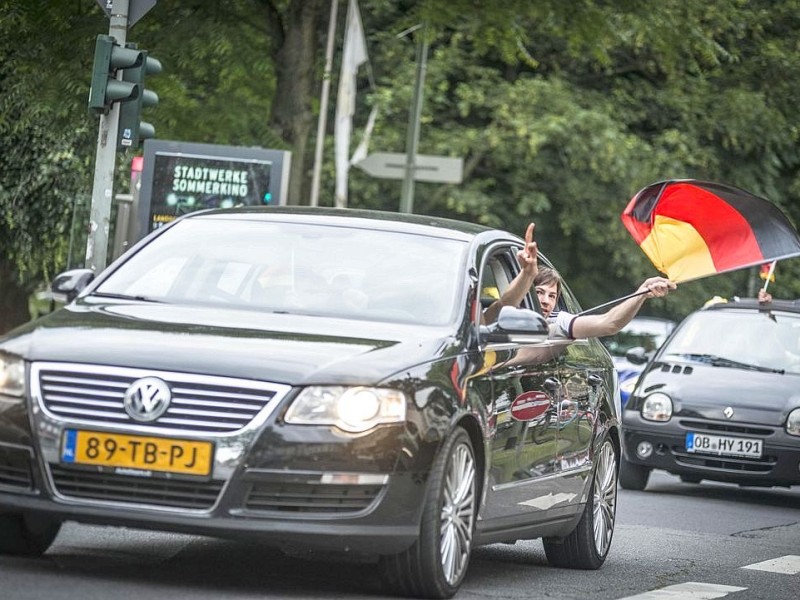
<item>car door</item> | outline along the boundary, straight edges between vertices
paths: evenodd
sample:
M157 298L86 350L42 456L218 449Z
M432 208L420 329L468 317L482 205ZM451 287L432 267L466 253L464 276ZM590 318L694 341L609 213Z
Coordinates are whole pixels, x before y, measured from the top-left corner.
M559 360L559 379L562 385L558 402L558 422L556 460L556 470L561 481L561 493L569 496L568 503L579 502L591 469L591 446L594 433L595 417L603 390L602 386L611 364L606 352L597 338L575 340L565 350ZM568 287L562 284L561 296L562 308L574 314L580 313L580 307Z
M557 471L556 458L558 425L557 402L561 385L559 378L559 357L564 347L556 346L546 348L514 345L497 350L491 373L494 393L494 428L492 432L489 486L487 493L496 497L487 506L491 512L484 517L513 517L539 510L536 504L538 498L545 497L554 490L554 479ZM481 282L482 303L485 309L494 298L499 298L518 269L514 248L499 247L489 254L481 269ZM533 300L529 295L523 303L525 308L533 308Z

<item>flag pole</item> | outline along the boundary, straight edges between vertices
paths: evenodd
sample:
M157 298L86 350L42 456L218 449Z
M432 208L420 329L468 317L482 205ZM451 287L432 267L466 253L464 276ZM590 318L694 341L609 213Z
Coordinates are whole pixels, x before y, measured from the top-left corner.
M627 295L605 303L578 313L576 316L581 316L585 315L592 314L602 309L616 305L626 300L642 295L646 294L650 291L646 289L642 291L637 291Z
M775 260L771 262L767 276L763 287L763 291L766 292L768 287L768 285L773 275L774 271L776 267L777 260Z
M330 84L338 8L338 0L331 0L331 4L326 53L326 58L320 104L315 153L310 202L310 206L318 206L318 201L321 175L321 171L329 96Z

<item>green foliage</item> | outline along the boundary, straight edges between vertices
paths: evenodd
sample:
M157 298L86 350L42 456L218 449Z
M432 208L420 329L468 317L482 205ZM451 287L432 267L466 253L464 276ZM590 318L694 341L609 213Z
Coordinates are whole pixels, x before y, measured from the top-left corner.
M19 286L30 291L40 279L48 279L65 264L69 240L69 224L75 192L91 180L89 154L85 151L92 136L86 119L73 120L70 102L82 86L75 81L76 48L64 42L71 32L84 30L84 15L80 12L63 11L56 20L41 3L5 2L0 27L0 48L3 58L0 68L0 215L3 226L0 230L0 257L11 266ZM61 70L47 68L54 62L51 52L61 51L70 67ZM36 32L45 26L50 29L50 45L36 44ZM85 108L88 89L81 89L80 94ZM85 73L90 74L90 58Z
M359 0L370 53L369 75L360 70L353 148L374 105L380 110L370 145L372 151L405 152L419 38L428 35L429 47L418 152L464 158L465 178L459 186L416 182L414 212L461 218L522 233L528 220L536 221L539 246L565 273L586 308L628 293L655 270L624 229L618 216L632 195L647 184L667 178L698 178L727 182L768 198L800 223L799 121L795 105L800 93L800 0L722 0L712 3L677 0L560 0L485 2L470 0ZM94 0L54 3L0 0L0 209L4 225L0 238L0 255L13 262L20 282L30 285L65 265L73 205L91 190L97 120L85 111L95 35L108 32L108 21ZM143 119L154 124L159 139L284 148L287 143L268 128L274 99L297 91L275 87L287 29L311 9L319 20L317 70L322 75L329 3L298 0L232 0L222 3L199 0L160 2L129 31L128 38L163 62L164 71L146 83L161 96L158 106L144 111ZM750 295L761 283L754 268L685 284L665 300L647 302L646 312L679 318L712 296ZM350 170L350 206L398 210L401 181L371 178L356 168ZM333 119L346 1L340 5L320 204L333 204ZM782 261L771 289L776 296L800 296L800 260ZM128 157L119 156L119 187L125 192ZM320 106L316 98L297 97L297 106ZM311 164L293 164L310 178Z
M267 34L264 17L256 3L243 0L233 0L225 3L194 1L158 3L129 33L129 37L161 61L165 70L153 78L147 86L159 92L160 104L152 110L145 110L145 119L155 125L157 138L232 145L275 147L282 143L271 134L267 126L275 82L271 53L273 42Z
M521 234L528 219L536 222L539 246L567 275L586 307L626 294L655 270L621 225L619 215L634 193L651 182L672 178L696 178L724 181L769 198L798 222L800 210L792 200L798 190L797 119L793 104L798 92L798 2L745 2L738 0L714 3L616 1L475 3L474 1L424 2L420 13L432 23L419 153L465 157L466 181L457 187L416 183L415 210L511 228ZM397 122L407 122L414 77L414 45L375 33L372 60L379 90L370 97L382 110L371 147L385 151L404 152L405 137ZM747 270L685 284L678 294L648 304L646 310L679 318L714 295L746 295L755 293L757 273ZM353 169L350 179L354 202L396 210L399 182L373 181ZM800 265L793 259L780 266L776 295L796 296Z

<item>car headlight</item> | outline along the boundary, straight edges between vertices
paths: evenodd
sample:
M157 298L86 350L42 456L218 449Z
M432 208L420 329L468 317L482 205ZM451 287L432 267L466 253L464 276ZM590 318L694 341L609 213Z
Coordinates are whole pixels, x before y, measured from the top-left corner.
M673 412L673 406L671 398L666 394L660 392L656 392L649 395L644 399L641 410L642 417L646 420L664 422L669 421Z
M786 426L786 430L788 434L796 436L800 436L800 408L796 408L789 413L787 420Z
M292 424L311 425L333 425L347 432L358 433L367 431L379 424L404 422L406 414L406 395L398 390L383 388L334 386L313 386L303 390L290 406L285 416L285 421Z
M25 374L24 361L18 357L4 352L0 352L0 395L16 397L22 397L25 393Z

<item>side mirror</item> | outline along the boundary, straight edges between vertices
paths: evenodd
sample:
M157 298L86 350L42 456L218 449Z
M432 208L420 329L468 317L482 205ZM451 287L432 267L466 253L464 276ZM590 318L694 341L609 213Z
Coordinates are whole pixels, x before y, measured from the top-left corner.
M538 344L549 340L549 325L542 315L532 310L506 306L501 308L497 320L491 324L483 328L484 338L488 343L505 344Z
M64 303L70 303L78 296L80 292L88 286L95 276L94 272L89 269L75 269L61 273L54 278L51 284L51 291L53 295L59 295L64 298Z
M632 363L637 365L641 365L647 363L650 357L644 348L640 346L638 346L630 349L626 352L625 356L628 361Z

